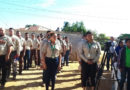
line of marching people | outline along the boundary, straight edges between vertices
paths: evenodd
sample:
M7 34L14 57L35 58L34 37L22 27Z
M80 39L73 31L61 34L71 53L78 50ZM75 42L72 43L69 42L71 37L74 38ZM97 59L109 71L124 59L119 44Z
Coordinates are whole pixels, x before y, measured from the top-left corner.
M22 34L20 31L16 31L16 35L13 28L9 28L8 32L8 36L6 33L4 28L0 28L0 70L1 76L0 83L2 88L4 88L5 85L8 78L10 77L12 71L13 80L17 80L16 79L17 74L22 75L22 71L25 70L30 70L28 69L32 67L33 59L35 63L35 67L37 68L38 66L42 68L40 69L43 69L43 85L46 84L46 90L48 90L48 88L51 80L52 86L52 90L54 90L55 83L55 79L56 75L64 65L68 66L69 64L69 56L71 52L72 45L69 41L68 37L64 37L62 38L60 34L55 34L54 32L48 31L47 32L45 36L44 37L42 33L37 36L36 37L36 33L32 33L30 38L30 36L29 33L25 33L24 37L23 39ZM17 67L19 63L19 70ZM18 74L17 72L18 70Z

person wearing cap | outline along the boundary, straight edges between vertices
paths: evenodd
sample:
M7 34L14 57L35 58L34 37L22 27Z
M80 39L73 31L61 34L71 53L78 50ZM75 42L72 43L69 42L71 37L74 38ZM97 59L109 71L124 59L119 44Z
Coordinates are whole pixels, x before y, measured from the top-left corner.
M32 68L32 60L35 59L34 62L35 60L35 68L38 64L37 50L39 46L40 48L40 43L37 38L36 38L34 33L33 32L31 36L32 42L31 54L30 61L30 65Z
M11 64L12 64L13 74L13 80L17 79L16 78L17 72L17 64L18 58L20 55L20 39L15 35L14 34L14 29L13 28L9 28L9 36L11 39L13 43L12 50L10 57ZM10 71L11 69L11 65L10 66Z
M59 41L58 41L55 33L50 33L50 42L46 43L43 48L44 49L42 55L42 59L43 69L46 70L46 90L50 89L49 88L50 79L52 83L51 87L52 85L52 89L50 90L54 90L55 84L55 77L58 69L59 71L61 68L61 46Z
M0 82L2 88L5 86L7 74L8 68L7 66L9 62L10 52L11 54L11 48L13 44L10 38L6 35L5 34L5 29L1 28L0 29L0 67L2 70L2 76Z
M65 46L66 48L64 61L65 61L67 67L69 64L69 56L72 51L72 45L69 40L67 36L65 38Z
M25 50L24 63L24 70L28 70L31 65L30 64L30 56L32 45L33 45L32 42L31 38L29 38L29 34L27 33L25 33Z
M81 79L83 90L86 90L87 84L88 80L89 81L91 89L92 90L94 90L95 84L95 80L97 68L97 63L99 59L101 52L101 48L99 43L94 40L93 35L89 30L86 34L86 41L84 40L85 41L81 43L81 50L80 48L79 55L81 56L79 56L81 60L81 69L82 67L81 72Z
M121 49L120 56L120 60L119 64L120 62L119 66L121 73L121 79L119 87L120 87L120 90L123 90L124 83L127 77L127 90L130 90L130 38L127 38L126 41L126 46Z
M22 74L23 62L23 58L25 54L25 39L21 36L21 32L19 31L17 31L16 34L18 37L20 41L20 50L19 63L19 74L21 75Z

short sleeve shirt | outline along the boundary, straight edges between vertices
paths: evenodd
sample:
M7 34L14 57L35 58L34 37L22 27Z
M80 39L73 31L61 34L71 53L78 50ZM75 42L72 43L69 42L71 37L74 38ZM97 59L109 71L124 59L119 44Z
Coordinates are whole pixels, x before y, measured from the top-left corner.
M17 54L20 54L20 39L15 35L11 36L9 36L11 39L13 44L12 48L13 46L13 51L17 51Z
M46 57L49 57L54 58L59 56L61 52L61 45L59 41L57 39L54 46L53 44L52 46L51 42L45 43L44 47L42 48L44 48L43 53L46 53ZM52 47L53 47L53 48L52 49Z
M73 45L69 42L67 43L66 41L66 49L69 50L70 50L70 46L71 46Z
M30 48L32 45L32 41L29 37L28 40L25 40L25 46L26 50L30 50L32 48Z
M8 47L13 45L13 44L11 40L8 36L5 35L5 36L0 37L0 55L6 55L7 53Z
M25 39L23 37L19 38L20 40L20 51L24 50L23 49L24 44L25 46Z
M36 39L32 39L32 49L37 49L38 48L38 44L39 44L41 43L37 40L39 39L34 38Z

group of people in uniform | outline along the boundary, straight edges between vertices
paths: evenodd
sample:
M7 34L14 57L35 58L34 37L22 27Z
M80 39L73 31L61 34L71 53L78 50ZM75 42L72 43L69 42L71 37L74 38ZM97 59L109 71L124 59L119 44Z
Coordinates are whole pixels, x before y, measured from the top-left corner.
M20 31L16 31L16 33L15 35L15 31L13 28L9 28L8 30L3 29L5 28L0 28L0 70L1 76L0 83L2 88L4 88L5 85L8 78L10 78L11 73L13 77L12 79L15 80L18 73L21 75L23 70L30 70L28 69L32 67L34 61L36 69L39 66L42 70L43 68L43 84L46 84L46 90L48 90L49 84L50 86L50 80L52 85L52 90L54 90L55 82L55 77L58 72L59 71L60 71L62 67L66 64L67 67L69 64L69 55L71 52L72 45L70 42L68 37L67 36L63 37L59 34L57 34L51 31L47 31L46 35L44 37L42 33L38 35L36 33L32 33L30 36L29 33L25 33L24 37L22 37L22 33ZM19 70L17 67L19 64ZM7 34L6 32L7 31Z
M63 37L59 34L57 34L51 31L47 31L45 36L42 34L36 36L36 33L32 33L30 38L29 33L25 33L24 37L23 39L22 34L20 31L16 31L16 35L14 30L13 28L9 28L7 36L6 31L4 28L0 28L0 73L2 73L0 83L1 83L1 87L5 87L6 81L10 76L12 70L13 81L14 79L15 81L17 74L18 71L21 76L23 70L29 70L31 66L32 68L33 60L35 64L36 69L39 66L43 71L42 85L44 86L45 85L46 86L46 90L49 90L50 83L51 85L51 90L54 90L55 86L56 74L61 70L64 65L69 66L69 56L72 51L72 45L69 40L68 36ZM95 78L96 80L96 74L98 70L98 62L100 57L101 51L101 47L99 43L100 42L95 41L92 32L89 31L84 34L82 39L78 43L78 49L77 47L78 52L77 52L79 63L81 66L81 82L83 89L83 90L87 90L87 87L89 87L93 90L95 89L96 83ZM106 66L108 71L110 67L110 58L112 61L112 69L117 70L117 73L113 73L113 70L112 73L112 78L117 78L115 79L119 81L119 84L120 90L123 90L124 83L127 76L127 90L130 90L130 38L125 39L125 46L121 40L117 46L116 42L115 42L113 37L111 37L109 41L111 46L109 47L107 57L107 61ZM16 69L19 64L19 70ZM117 87L115 87L115 90L117 90ZM115 58L113 57L116 56Z

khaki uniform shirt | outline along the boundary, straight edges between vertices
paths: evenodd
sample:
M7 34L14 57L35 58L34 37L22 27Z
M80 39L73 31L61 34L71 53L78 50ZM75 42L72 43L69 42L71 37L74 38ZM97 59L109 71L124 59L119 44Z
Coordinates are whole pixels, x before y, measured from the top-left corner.
M25 48L26 50L30 50L32 45L32 41L29 37L28 40L25 40Z
M98 62L98 61L100 57L101 51L101 47L99 43L95 41L94 40L91 46L91 48L89 48L88 42L84 40L84 42L82 42L80 52L79 50L80 54L80 58L86 62L90 59L94 60L92 61L94 62Z
M37 40L39 39L34 38L33 40L32 38L32 49L38 49L38 45L41 43Z
M11 36L9 36L11 39L13 43L13 47L12 45L13 50L11 51L17 51L17 54L20 55L20 39L15 35Z
M38 40L39 44L40 46L41 44L41 40ZM38 50L40 50L40 47L38 47Z
M78 44L77 47L77 54L76 52L77 56L77 59L80 60L81 60L79 54L80 56L80 51L82 48L82 44L87 41L85 39L81 39Z
M42 39L40 43L40 58L42 58L44 49L43 47L45 47L45 46L49 41L45 38L46 39Z
M73 45L69 42L67 43L66 41L65 47L66 45L66 50L70 50L70 46L71 46Z
M43 53L46 54L46 57L54 58L59 56L61 53L61 45L59 41L60 40L56 40L55 44L56 45L52 46L56 48L53 48L53 51L52 48L51 42L45 43L43 49Z
M61 52L64 53L64 45L65 47L63 40L56 39L60 42L61 48Z
M22 37L19 38L20 42L20 51L23 51L23 48L25 44L25 39Z
M8 36L4 35L5 36L0 37L0 55L6 55L7 53L8 47L13 45L12 41L11 40Z

